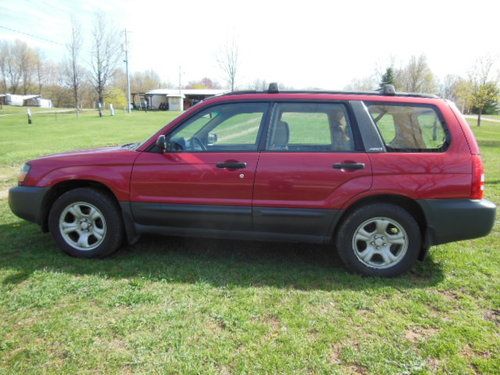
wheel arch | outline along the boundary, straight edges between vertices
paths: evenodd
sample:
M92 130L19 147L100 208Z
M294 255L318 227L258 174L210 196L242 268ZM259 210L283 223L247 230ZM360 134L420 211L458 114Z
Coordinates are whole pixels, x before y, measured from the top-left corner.
M52 186L45 196L42 203L41 224L42 230L47 233L48 229L48 218L50 210L54 202L63 194L77 188L92 188L108 195L114 202L120 210L120 213L122 213L121 207L117 198L113 191L107 186L101 182L90 180L85 180L69 180L58 183Z
M422 247L418 259L422 261L425 257L430 246L430 240L427 222L425 214L421 206L414 200L406 196L394 194L378 194L364 197L351 203L343 212L336 225L332 233L332 240L336 237L340 225L352 212L360 207L375 203L387 203L396 205L404 209L415 218L419 226L420 232L422 236Z

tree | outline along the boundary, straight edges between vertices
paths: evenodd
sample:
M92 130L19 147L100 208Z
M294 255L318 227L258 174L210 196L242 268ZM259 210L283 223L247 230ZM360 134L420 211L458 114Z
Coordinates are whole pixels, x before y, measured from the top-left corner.
M33 88L33 79L36 71L37 63L39 59L38 53L36 51L25 44L24 49L20 50L19 61L22 80L22 90L24 95L30 93Z
M220 89L220 85L218 83L207 77L205 77L198 81L191 81L184 87L187 89Z
M490 81L491 70L492 70L495 61L489 56L484 56L477 59L472 71L469 74L469 78L472 83L471 103L474 110L477 111L478 116L477 123L480 127L482 112L483 114L488 107L496 107L499 91L497 84L494 82Z
M106 97L106 101L111 104L113 104L115 108L124 107L126 107L127 103L127 99L125 93L122 89L118 88L112 88L107 92Z
M42 53L38 51L38 57L35 64L36 75L38 86L38 94L42 96L42 90L44 79L44 75L45 71L44 66L44 60L42 57Z
M229 42L227 42L223 49L219 54L217 61L220 68L223 72L232 92L235 88L236 79L238 71L238 60L239 52L238 45L234 39Z
M424 93L433 93L437 91L437 88L434 76L428 65L425 55L421 55L417 57L412 55L407 65L403 68L396 71L395 78L395 84L396 88L409 92Z
M371 91L375 89L377 84L376 82L376 78L371 76L367 77L366 77L359 79L353 79L349 84L344 87L344 90L349 91Z
M81 30L80 26L75 19L72 19L70 39L66 45L68 56L65 69L66 84L71 88L75 110L78 116L80 100L79 92L83 78L83 69L79 62L80 58L80 54L83 42L81 34Z
M16 40L11 44L7 44L6 49L6 59L5 64L6 74L8 81L8 89L12 94L16 94L21 81L22 73L21 68L23 59L23 52L27 46L26 43Z
M4 91L8 91L14 94L21 90L23 94L28 94L31 90L36 90L34 83L34 78L41 78L41 71L38 75L38 69L42 67L43 62L40 53L36 50L28 46L26 43L19 40L11 42L5 41L0 44L0 73L2 77L2 87Z
M497 99L499 94L499 90L496 84L492 82L487 82L475 87L472 96L472 105L477 111L478 116L477 123L478 128L481 124L481 116L485 109L489 107L496 107L497 103Z
M468 113L471 111L472 101L472 95L474 87L473 83L469 80L461 78L456 82L454 90L455 90L456 102L459 107L463 113Z
M140 72L135 72L130 75L131 91L133 93L144 93L154 89L165 88L171 87L171 85L162 81L159 75L154 70L150 69ZM120 68L115 70L111 84L112 86L117 87L121 89L125 92L127 91L127 85L126 74L124 70Z
M251 89L258 91L265 91L268 89L268 85L266 80L264 79L255 79L251 85L250 86Z
M119 58L120 44L117 38L118 33L111 27L102 13L97 13L92 34L91 68L91 78L98 98L98 102L103 105L106 92L108 88L109 82L116 68Z
M10 52L9 49L9 45L7 41L0 41L0 67L1 83L2 85L0 89L2 93L6 93L8 91L7 76L7 66Z
M386 85L388 84L393 85L395 84L395 78L394 71L392 67L388 67L383 75L382 74L381 81L379 87L381 89Z

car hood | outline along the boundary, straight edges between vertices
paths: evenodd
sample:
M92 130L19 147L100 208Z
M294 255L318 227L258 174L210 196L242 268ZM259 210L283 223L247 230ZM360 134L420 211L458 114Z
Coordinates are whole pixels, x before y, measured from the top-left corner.
M41 164L45 165L50 164L59 167L62 165L86 165L93 164L97 165L130 163L138 154L131 145L125 145L123 146L119 146L105 147L52 154L38 158L29 162L32 166Z

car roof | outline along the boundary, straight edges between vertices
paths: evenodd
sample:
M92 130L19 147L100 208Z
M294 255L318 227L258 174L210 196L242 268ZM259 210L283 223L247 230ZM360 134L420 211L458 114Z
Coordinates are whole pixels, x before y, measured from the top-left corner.
M244 91L234 91L213 97L208 100L213 100L218 102L244 100L263 100L267 101L278 100L355 100L385 102L404 103L430 103L438 101L443 101L438 96L431 94L416 93L396 92L394 86L388 84L383 86L377 91L327 91L287 90L283 91L279 89L277 83L271 83L267 91L246 90Z
M298 100L303 101L355 101L374 102L397 103L410 103L433 104L444 100L436 96L412 95L385 95L369 93L354 92L309 92L289 91L285 92L273 93L250 91L241 91L212 97L205 100L204 103L217 103L244 101L294 101Z

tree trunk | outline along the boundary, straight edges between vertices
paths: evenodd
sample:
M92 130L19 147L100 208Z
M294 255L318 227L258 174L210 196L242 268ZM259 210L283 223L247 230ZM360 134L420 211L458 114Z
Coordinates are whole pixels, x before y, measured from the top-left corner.
M482 108L479 108L478 115L477 126L480 127L481 119L482 112Z

